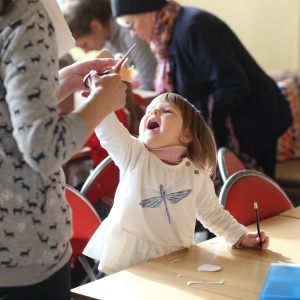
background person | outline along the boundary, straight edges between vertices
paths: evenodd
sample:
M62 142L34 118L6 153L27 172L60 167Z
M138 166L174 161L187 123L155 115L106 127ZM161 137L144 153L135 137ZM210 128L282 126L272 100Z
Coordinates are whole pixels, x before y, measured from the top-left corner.
M118 53L125 54L132 45L136 43L135 49L132 52L134 59L132 63L138 71L137 80L133 80L133 87L143 90L154 90L153 84L157 61L147 42L135 37L131 37L129 31L119 26L112 16L110 0L66 0L63 6L63 10L64 16L76 41L76 46L81 48L86 52L93 50L102 50L104 47L114 55Z
M158 63L155 87L158 92L174 91L188 99L199 109L208 114L207 118L215 134L218 147L227 146L238 154L245 153L255 158L263 168L265 173L274 178L276 155L277 138L283 134L292 123L292 119L289 105L273 80L267 76L247 51L233 32L224 22L213 15L198 8L183 6L174 1L158 0L112 0L112 11L115 18L130 30L132 36L140 38L150 42L152 50L158 58Z

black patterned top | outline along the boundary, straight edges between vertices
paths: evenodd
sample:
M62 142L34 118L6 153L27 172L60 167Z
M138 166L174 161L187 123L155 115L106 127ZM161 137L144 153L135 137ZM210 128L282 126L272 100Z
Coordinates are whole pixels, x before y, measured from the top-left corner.
M0 287L17 286L37 283L47 278L63 266L70 258L71 250L68 242L72 234L71 212L65 197L65 179L61 165L83 146L85 135L85 126L82 119L74 114L60 116L56 108L59 84L58 79L58 58L55 31L52 23L41 1L37 0L14 0L14 7L9 13L0 18L0 140Z

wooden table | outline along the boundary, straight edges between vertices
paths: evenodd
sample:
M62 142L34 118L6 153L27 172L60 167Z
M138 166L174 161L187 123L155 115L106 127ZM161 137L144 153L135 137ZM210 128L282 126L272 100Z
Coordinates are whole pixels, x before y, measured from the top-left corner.
M299 206L295 208L284 212L279 214L282 216L284 216L296 218L300 219L300 206Z
M286 263L300 263L300 219L286 216L277 216L261 222L261 229L266 231L270 238L270 248L264 252L258 249L229 249L225 242L217 238L200 243L194 246L148 262L104 278L70 290L74 299L104 299L157 300L178 299L182 300L203 299L258 299L267 273L271 263L281 262ZM203 264L210 264L223 267L219 272L203 272L197 271L197 267ZM201 280L205 283L187 286L187 281ZM224 284L209 284L208 281L220 281L224 279ZM247 227L252 231L257 231L254 224ZM178 274L186 274L179 278ZM175 259L180 261L172 263ZM126 249L123 254L126 255Z

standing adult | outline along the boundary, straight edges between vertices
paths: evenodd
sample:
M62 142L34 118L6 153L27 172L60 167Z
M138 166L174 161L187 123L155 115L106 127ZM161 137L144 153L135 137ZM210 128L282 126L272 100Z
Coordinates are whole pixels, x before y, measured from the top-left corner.
M173 91L190 100L198 109L208 113L215 134L218 147L228 146L237 152L244 152L254 157L268 175L274 178L277 138L285 132L292 122L291 112L288 104L275 83L260 67L251 56L233 32L222 20L211 14L198 8L183 6L174 1L158 0L112 0L112 12L117 21L129 29L133 37L139 37L150 43L152 50L158 58L158 64L155 85L157 92Z
M135 43L136 45L132 53L134 59L132 63L138 71L137 80L137 87L142 90L154 90L153 84L157 62L155 57L150 48L148 43L136 37L131 37L129 31L117 24L112 16L110 0L66 0L63 7L63 13L69 27L76 42L76 46L80 47L86 52L93 50L100 50L105 48L114 55L118 53L125 54L130 47Z
M72 251L69 241L72 235L71 211L65 196L65 178L61 165L75 153L79 151L96 126L111 112L125 106L126 85L121 81L120 75L115 74L99 77L96 72L103 72L115 65L117 61L110 59L105 60L93 59L76 63L59 71L58 57L75 45L57 2L56 1L40 0L31 1L25 0L1 0L0 13L0 145L0 299L13 300L29 299L33 300L48 299L70 300L70 276L69 263ZM74 112L64 115L59 114L57 103L63 100L76 90L83 89L83 78L91 70L95 70L91 76L91 92L85 103Z

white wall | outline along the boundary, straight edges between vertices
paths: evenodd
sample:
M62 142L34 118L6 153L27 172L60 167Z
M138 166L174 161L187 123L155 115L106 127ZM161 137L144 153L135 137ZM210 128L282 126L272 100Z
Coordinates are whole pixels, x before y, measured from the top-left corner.
M292 68L290 69L300 68L300 0L176 0L183 5L195 6L211 12L221 18L230 26L263 69L270 70L284 68Z

